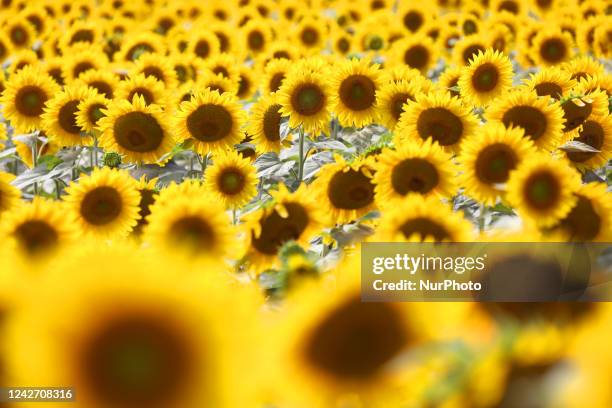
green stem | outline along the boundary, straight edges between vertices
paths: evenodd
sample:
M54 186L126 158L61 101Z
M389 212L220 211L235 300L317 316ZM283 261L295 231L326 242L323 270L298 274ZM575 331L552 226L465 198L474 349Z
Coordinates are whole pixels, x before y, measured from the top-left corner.
M98 162L98 156L97 152L98 144L98 140L96 136L94 136L93 139L92 151L93 157L93 161L92 165L95 167L98 167L99 163Z
M484 232L485 228L486 204L481 204L480 209L480 211L478 219L478 223L479 231L480 233Z
M304 160L304 138L305 140L304 130L303 126L299 126L299 152L298 175L298 180L300 184L303 180Z
M32 156L32 168L36 167L38 163L38 140L37 138L31 148ZM38 195L39 185L38 187L38 182L34 182L34 195Z

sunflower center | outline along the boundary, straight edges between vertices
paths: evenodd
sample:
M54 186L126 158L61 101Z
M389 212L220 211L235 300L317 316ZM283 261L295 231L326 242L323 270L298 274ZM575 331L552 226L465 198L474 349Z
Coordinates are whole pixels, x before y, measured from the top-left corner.
M325 96L322 91L321 88L314 84L302 84L293 93L291 99L291 103L295 111L302 115L309 116L317 114L323 108L325 101Z
M273 54L273 58L291 60L291 56L287 51L281 50L279 51L275 51Z
M58 234L56 230L46 222L39 220L30 220L19 225L14 231L14 235L21 247L30 255L36 255L48 250L57 245L58 241Z
M249 33L248 38L248 44L250 49L252 50L259 51L263 48L264 44L264 38L263 34L257 31L253 31Z
M137 60L140 56L146 53L151 53L155 50L149 44L143 43L142 43L134 45L128 52L127 55L129 59L133 61Z
M566 132L573 130L579 127L590 115L592 111L592 107L591 103L583 101L582 106L579 106L571 100L568 100L561 104L561 108L562 108L564 112L565 124L563 131Z
M378 50L382 49L384 45L384 41L381 37L377 35L374 35L368 38L368 49L377 51Z
M142 72L145 76L145 77L149 77L149 76L153 77L161 82L165 82L165 77L162 71L157 67L149 66L144 68Z
M229 135L233 127L233 120L231 115L224 107L211 104L207 104L199 107L188 116L187 121L187 126L191 135L198 140L205 142L214 142L222 139Z
M418 158L404 159L393 168L391 176L391 183L395 192L401 195L405 195L411 192L425 194L429 192L437 186L439 182L439 174L435 166L425 159Z
M549 96L553 98L559 98L562 94L562 88L558 84L551 82L544 82L537 84L534 88L538 96Z
M567 51L565 44L561 39L555 38L551 38L543 42L540 47L540 54L542 58L548 62L552 63L556 63L561 61L566 57Z
M347 210L358 209L365 207L372 203L374 198L374 186L371 179L358 170L351 169L348 171L339 171L334 174L329 183L327 190L327 194L330 201L334 207Z
M422 217L418 217L405 221L399 228L403 235L407 239L414 235L419 235L422 240L428 237L433 237L435 241L440 242L444 240L450 240L451 236L444 227L429 218Z
M462 56L465 64L469 64L473 57L477 56L478 53L486 51L484 47L480 45L473 45L466 48L463 53Z
M414 11L410 11L404 15L403 22L405 27L412 32L416 32L423 24L424 20L420 13Z
M411 67L419 70L423 70L427 65L429 61L430 56L429 51L426 47L419 45L415 45L410 48L405 52L404 57L404 63Z
M499 78L499 73L497 68L494 64L490 63L485 63L477 68L473 75L471 80L473 86L475 90L482 92L489 92L495 89L498 84Z
M74 100L67 103L60 108L58 116L58 122L64 131L73 134L80 134L80 128L76 122L76 115L78 111L78 105L80 101Z
M456 78L449 82L448 87L450 94L455 97L460 97L460 92L452 88L457 88L458 86L458 78Z
M140 220L139 218L138 223L134 228L133 233L137 235L141 234L143 229L148 223L147 217L151 214L150 207L155 203L158 193L154 190L145 188L139 191L140 195L139 210Z
M154 101L154 97L153 95L148 89L140 87L138 87L130 91L127 99L131 102L133 100L134 96L138 96L144 98L146 105L151 105Z
M194 371L192 346L178 327L172 322L141 312L137 312L130 315L118 316L102 323L98 329L86 338L81 348L78 363L82 379L94 398L105 406L129 406L133 407L166 406L179 398Z
M301 35L301 39L304 44L308 46L312 46L316 44L318 42L319 36L318 32L315 29L308 27L303 30L302 31Z
M393 96L390 103L391 112L393 116L396 120L400 119L401 115L404 111L404 105L410 101L415 100L410 94L406 93L398 93Z
M28 41L28 35L26 30L19 26L13 28L10 32L10 36L11 40L14 44L18 46L22 46L26 44Z
M351 381L366 380L376 375L402 351L409 341L410 333L404 323L399 311L390 303L362 303L358 297L348 299L326 315L313 329L304 343L304 358L311 365L342 380Z
M373 81L368 77L364 75L351 75L342 81L339 91L339 95L341 100L349 109L357 111L368 109L373 106L376 100L375 95L376 87Z
M601 227L601 219L595 210L590 200L580 195L577 195L578 199L576 206L572 209L566 218L562 220L561 227L567 230L572 240L577 241L592 241L598 234Z
M93 33L89 30L79 30L72 36L70 41L70 45L72 45L76 43L81 42L93 43L94 39L94 37Z
M338 40L336 44L339 51L344 54L348 52L350 49L350 43L346 38L342 38Z
M603 145L605 136L604 130L600 124L594 121L586 121L579 132L579 137L574 139L575 141L579 141L592 147L597 150L601 149ZM567 155L572 162L583 162L598 154L595 152L568 152Z
M40 116L43 112L44 105L47 99L47 96L44 90L36 86L25 86L18 91L15 100L16 109L22 114L26 116Z
M528 178L525 184L523 192L524 192L526 202L532 207L541 210L549 209L557 204L560 194L560 185L556 178L548 172L544 171L543 172L535 173Z
M203 59L207 58L210 52L210 47L207 41L201 40L199 41L198 41L195 47L194 51L197 56Z
M545 115L537 108L529 106L516 106L511 108L503 114L502 121L507 128L511 125L521 127L524 131L526 136L535 141L539 139L545 133L547 126L547 120Z
M516 167L518 160L513 150L507 145L503 143L498 143L485 147L479 154L475 164L476 174L479 180L487 184L503 183L507 181L510 171Z
M95 67L92 63L88 62L82 62L78 64L73 68L73 72L74 78L77 78L82 74L90 70L95 69Z
M89 108L87 115L88 119L91 123L95 125L99 120L105 116L101 109L106 109L106 106L102 104L92 104Z
M519 8L519 7L516 2L512 1L503 1L498 8L499 11L507 11L513 14L518 14Z
M287 212L287 217L282 218L276 210L260 221L261 231L259 237L253 237L253 246L260 252L267 255L275 255L280 247L285 243L291 240L297 240L308 226L310 220L307 212L303 206L297 203L287 203L284 205Z
M114 133L117 143L122 147L128 150L138 152L148 152L155 151L161 144L164 138L164 132L157 120L149 114L137 111L125 114L117 119L114 125Z
M285 78L285 74L283 73L276 73L270 80L269 86L272 93L277 92L280 88Z
M424 110L419 116L417 123L417 129L420 137L424 140L430 137L441 145L446 146L457 143L461 137L463 132L463 125L460 119L446 108L436 107Z
M188 78L188 70L185 66L181 65L175 65L174 69L177 75L177 79L182 83L186 82Z
M104 225L112 222L120 215L122 208L122 202L120 194L114 188L106 186L102 186L89 191L85 196L81 204L80 213L87 222L94 225Z
M276 142L280 141L280 134L281 112L280 114L281 105L277 104L270 106L266 111L263 118L263 133L266 139L272 142Z
M220 46L220 51L223 53L228 51L230 46L230 42L228 38L224 33L216 31L215 34L219 42Z
M206 251L213 247L215 240L215 235L213 230L207 221L197 216L185 216L175 221L171 226L169 232L169 237L172 243L175 243L191 250L195 253L202 250Z
M227 195L234 195L238 194L242 191L245 184L245 178L243 173L237 169L231 169L231 168L223 171L219 176L217 181L219 190L223 193Z
M87 85L93 88L100 94L104 96L109 99L112 99L114 94L113 91L112 87L107 83L103 81L93 81Z
M463 32L467 35L469 35L475 33L477 30L477 26L475 22L471 20L467 20L462 24Z

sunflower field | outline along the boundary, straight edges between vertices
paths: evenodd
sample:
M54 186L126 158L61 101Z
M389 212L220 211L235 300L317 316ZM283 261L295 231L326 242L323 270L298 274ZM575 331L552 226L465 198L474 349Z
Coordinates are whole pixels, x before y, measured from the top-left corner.
M1 0L0 15L0 387L71 387L75 400L46 404L55 408L328 408L519 408L612 407L612 303L361 302L359 253L363 242L612 242L612 3L608 0L125 0ZM31 407L35 402L0 398L0 407Z

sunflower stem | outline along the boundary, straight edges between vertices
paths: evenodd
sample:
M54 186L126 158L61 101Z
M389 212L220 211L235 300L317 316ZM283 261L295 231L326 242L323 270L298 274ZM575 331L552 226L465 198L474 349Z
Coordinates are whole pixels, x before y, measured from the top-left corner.
M486 209L486 205L485 204L481 204L480 209L478 220L478 225L479 231L480 233L484 232L485 228Z
M299 127L299 151L298 174L298 179L300 185L303 180L304 160L304 140L305 138L303 125Z
M237 225L237 212L235 207L233 207L232 210L232 223L233 225Z
M99 163L98 162L98 156L97 152L98 144L98 140L96 136L93 136L92 154L93 158L93 164L92 162L93 167L98 167Z
M32 156L32 166L33 170L37 166L38 162L38 139L36 138L31 148ZM38 195L39 186L38 185L38 181L35 181L33 186L34 188L34 195Z

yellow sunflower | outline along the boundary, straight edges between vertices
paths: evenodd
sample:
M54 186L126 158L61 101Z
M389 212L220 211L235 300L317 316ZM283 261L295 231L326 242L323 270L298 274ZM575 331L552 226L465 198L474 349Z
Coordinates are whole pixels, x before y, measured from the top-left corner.
M292 70L284 81L278 93L282 116L289 116L289 127L296 128L302 125L306 132L312 133L316 136L321 132L326 132L329 126L330 118L330 104L331 94L328 82L323 74L309 71L303 65L300 69Z
M246 258L251 268L257 272L262 271L272 266L278 261L277 254L282 245L290 241L295 241L303 245L308 245L309 241L319 230L324 220L322 213L313 196L310 189L303 183L295 192L290 193L284 185L280 183L279 190L271 192L272 201L260 209L245 216L243 225L249 243Z
M528 90L518 90L509 93L505 96L494 101L487 110L486 115L489 121L501 122L507 127L513 126L522 128L525 132L525 136L531 139L538 148L544 150L553 150L559 146L563 134L564 118L563 111L559 105L551 102L549 97L539 97L535 92Z
M46 107L42 116L42 127L50 139L56 144L62 146L70 146L85 145L91 142L90 138L86 135L81 135L81 129L77 122L78 107L80 103L86 99L97 94L93 89L79 85L66 87L47 102Z
M309 54L319 53L321 49L325 47L326 42L328 35L327 27L322 19L318 18L314 18L309 16L301 19L294 28L291 37L295 43L300 46L304 53Z
M422 86L418 77L413 80L402 80L389 82L381 86L376 95L379 120L388 130L394 130L401 116L405 110L407 103L416 99L416 96L422 93Z
M240 62L233 54L221 53L210 57L202 64L204 68L210 70L214 74L227 78L233 81L237 81L239 78L239 70Z
M69 54L72 47L84 44L90 45L95 44L99 44L103 39L103 33L102 26L93 20L81 20L72 23L62 35L60 39L60 46L64 53Z
M105 97L112 100L115 96L115 93L120 84L119 78L117 76L114 72L103 70L90 70L80 76L74 83L75 84L84 85L92 88Z
M402 25L411 33L416 33L436 17L436 8L426 4L408 3L401 3L398 12L398 16L401 20Z
M487 105L491 101L506 92L512 85L513 76L512 65L509 59L501 53L488 48L484 53L478 53L475 58L471 60L468 66L463 69L458 82L459 89L462 96L476 106L480 106Z
M472 34L464 37L457 41L452 50L452 61L458 66L467 66L479 53L483 53L487 50L488 46L487 38L477 34Z
M538 96L549 96L555 99L560 99L568 94L571 89L575 84L575 81L571 79L570 74L562 70L558 67L553 66L545 68L538 72L530 75L529 79L524 81L527 88L535 91Z
M468 107L464 106L459 99L451 96L448 92L436 91L428 94L417 95L416 100L408 104L397 125L395 136L397 146L401 145L403 140L425 140L430 138L444 148L448 150L458 151L461 141L475 131L478 123Z
M243 138L242 129L244 122L244 112L236 97L228 93L221 94L217 91L204 90L203 92L197 91L190 101L181 103L179 110L175 115L174 130L177 139L181 141L192 139L194 149L200 154L205 155L210 152L222 151L231 148Z
M449 197L456 193L455 179L457 172L450 153L444 151L437 143L428 139L423 141L408 140L396 146L396 150L384 149L378 157L373 180L375 185L376 201L380 208L391 208L405 199L407 195L411 193Z
M93 134L95 130L99 125L99 120L105 116L103 111L107 109L111 101L104 96L96 92L92 95L87 96L77 105L76 124L80 127L82 131L91 134Z
M85 254L68 256L55 263L47 275L43 276L40 283L29 288L30 300L6 329L3 347L17 350L4 363L10 376L6 381L26 385L44 384L59 387L69 383L79 393L75 401L66 404L55 402L54 407L70 405L76 408L139 407L209 407L226 408L249 405L258 384L237 385L245 367L256 367L259 363L242 346L256 340L253 334L254 311L261 307L259 298L254 291L213 278L219 266L207 263L201 265L205 274L190 277L167 273L174 268L184 271L188 266L156 258L156 262L133 256L137 249L124 244L107 249L88 245ZM69 323L65 316L72 316ZM27 345L27 352L20 345Z
M579 173L572 168L566 161L552 159L546 154L538 153L523 161L510 174L507 185L507 200L517 211L523 219L541 227L548 227L554 224L567 215L576 203L577 199L574 194L580 186L581 181Z
M210 57L219 53L220 46L218 38L212 32L205 30L194 30L188 45L188 51L201 60L205 60Z
M115 57L115 61L135 61L142 55L148 53L153 53L164 54L166 50L166 42L161 35L143 31L139 33L131 33L131 35L126 36L121 45L120 49Z
M244 43L244 48L253 56L257 56L264 53L272 42L272 29L265 19L252 19L241 28L241 33Z
M64 198L72 215L75 219L83 235L105 240L125 237L137 223L139 215L139 196L136 182L127 172L108 168L97 168L89 175L82 175L78 181L71 184L66 190L67 194Z
M562 64L560 68L564 71L570 74L572 79L578 82L590 76L596 76L605 74L605 67L595 59L589 56L579 56Z
M15 176L11 174L0 171L0 219L2 219L3 214L7 211L12 209L18 205L20 201L21 194L20 190L13 186L11 183L15 178Z
M130 76L135 76L141 74L147 77L152 77L161 82L168 89L173 89L177 86L178 82L177 76L174 67L169 59L164 56L151 53L143 54L138 60L135 61L134 65L130 71Z
M425 35L417 34L394 42L390 52L390 59L393 64L398 65L404 65L417 70L424 74L437 62L439 50L437 46L431 38Z
M4 244L19 252L25 258L38 258L48 255L57 249L74 242L78 232L72 219L66 216L64 204L60 202L47 200L36 196L32 202L24 203L0 217L0 233L4 238Z
M31 50L27 49L23 49L13 54L10 59L10 65L7 71L8 75L10 76L18 72L27 66L34 66L39 65L39 58L36 53Z
M96 47L92 47L84 44L80 44L72 49L69 55L62 57L64 58L63 73L64 78L69 82L79 78L83 74L91 70L104 70L108 68L109 64L108 58L104 52Z
M545 66L556 65L569 60L572 56L573 52L573 41L571 37L568 33L562 31L558 28L552 27L546 28L543 26L533 38L533 43L530 55L536 64Z
M19 15L12 15L10 19L6 20L3 26L3 30L8 37L14 49L22 49L29 48L34 42L36 38L36 32L33 25L24 17Z
M322 205L327 216L327 222L330 226L349 223L376 209L374 197L374 183L372 179L372 168L362 160L357 160L348 164L342 157L336 156L335 162L322 166L313 185L314 191L318 201Z
M292 64L290 60L282 58L283 59L273 59L265 64L260 89L263 95L266 95L272 93L276 93L280 88Z
M116 100L109 105L108 109L99 111L106 116L98 120L98 128L101 133L100 143L104 149L124 155L128 161L139 163L156 163L173 148L174 140L167 124L169 120L168 115L158 105L147 105L143 97L135 96L131 102L124 100Z
M259 98L251 108L248 123L248 134L252 136L258 153L264 153L269 151L279 153L282 144L280 133L281 115L280 111L282 107L278 101L278 96L273 94Z
M257 193L257 187L258 179L256 173L256 169L248 158L244 158L234 151L226 151L214 155L212 166L207 167L205 175L205 184L208 194L217 201L223 203L224 207L234 209L239 208L248 203Z
M472 235L472 225L462 217L461 212L454 212L449 206L444 204L435 196L426 197L419 194L410 194L395 206L384 212L375 235L370 239L374 242L402 242L406 241L415 242L470 242Z
M612 237L612 194L606 190L606 185L603 183L589 183L580 187L575 193L577 200L575 205L567 215L559 220L557 224L550 229L554 232L560 232L563 237L572 241L592 241L609 242Z
M566 152L567 158L577 167L581 169L594 169L602 167L606 165L612 157L612 116L608 115L593 115L583 123L576 131L576 136L572 139L585 144L598 151L594 152L580 151Z
M150 207L151 214L147 218L147 224L144 229L143 236L143 241L151 244L154 249L162 251L167 254L178 254L187 259L201 260L206 259L212 260L228 256L236 250L235 232L222 204L204 195L199 196L191 195L177 195L171 200L163 201L163 205L158 201Z
M216 91L221 94L228 93L233 95L237 95L239 85L237 80L233 80L223 76L215 74L208 70L199 73L197 80L196 87L197 89L202 90L206 89L212 91Z
M237 88L236 93L237 97L241 100L247 100L253 97L257 89L257 84L256 75L250 67L240 66L239 71L238 90Z
M151 213L151 208L156 202L159 195L159 191L156 186L158 180L157 178L149 179L145 176L142 176L138 182L138 191L140 196L139 209L139 217L138 222L131 232L132 236L139 237L141 236L146 225L148 225L148 218Z
M34 67L26 67L19 72L13 75L6 83L6 88L0 99L0 103L2 104L4 117L9 120L17 132L24 133L33 131L41 126L41 116L44 111L44 107L46 102L59 92L60 88L50 76L39 69Z
M1 31L0 32L0 63L4 63L7 58L13 53L12 44L7 34Z
M147 105L155 104L165 108L169 103L169 95L163 83L152 76L146 76L143 74L136 74L121 82L115 94L116 99L123 99L131 102L135 96L142 97Z
M460 97L461 95L459 91L459 79L463 70L463 67L447 67L440 76L438 80L438 86L442 89L446 90L451 96L456 97Z
M494 205L498 197L502 196L511 171L517 167L524 160L531 160L531 156L535 151L533 143L530 139L524 137L524 132L521 128L511 127L507 128L502 124L493 122L484 126L473 136L465 140L457 160L460 164L461 173L458 181L460 185L465 187L465 193L480 202L490 205Z
M342 126L360 128L372 123L376 119L377 113L376 94L380 89L382 84L379 64L373 64L367 59L358 60L354 59L337 64L333 69L333 75L330 81L332 92L330 100L331 108Z

